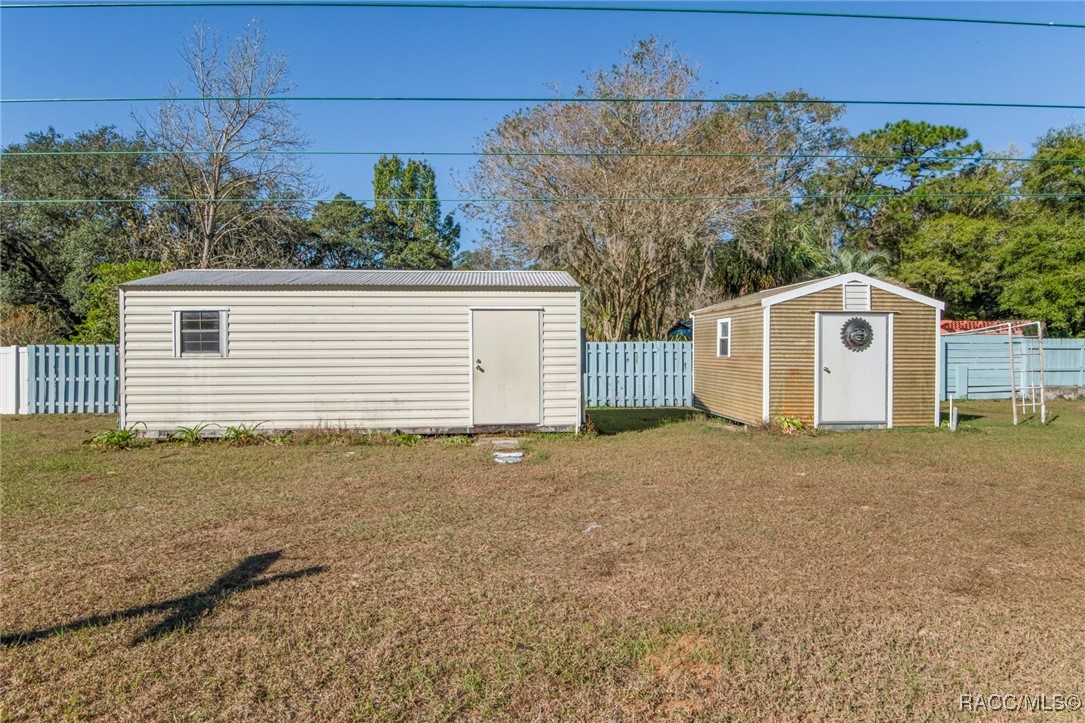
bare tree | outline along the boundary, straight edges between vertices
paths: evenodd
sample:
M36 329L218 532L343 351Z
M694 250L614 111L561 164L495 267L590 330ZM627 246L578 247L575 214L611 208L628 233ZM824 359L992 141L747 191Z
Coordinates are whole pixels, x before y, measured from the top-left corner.
M200 20L181 50L188 70L188 85L170 87L169 99L150 119L137 118L142 131L162 154L157 203L151 204L150 221L140 239L147 253L175 267L208 267L289 264L286 240L299 232L298 216L305 206L295 200L312 194L310 167L284 152L304 147L307 143L286 103L276 98L290 91L285 56L266 49L266 37L254 21L229 48ZM199 100L184 100L186 94Z
M660 338L675 318L688 313L691 304L708 300L713 255L736 218L759 211L757 202L733 197L762 195L769 181L753 159L732 155L759 151L759 139L745 130L738 116L715 112L709 102L658 103L643 98L703 98L696 69L669 47L648 39L634 47L625 63L591 75L577 96L622 99L618 102L550 102L507 116L480 141L485 155L475 168L467 188L478 197L518 200L478 204L469 211L494 225L503 239L528 248L544 266L569 269L585 287L588 334L601 339ZM560 154L569 152L599 155L530 155L537 153Z

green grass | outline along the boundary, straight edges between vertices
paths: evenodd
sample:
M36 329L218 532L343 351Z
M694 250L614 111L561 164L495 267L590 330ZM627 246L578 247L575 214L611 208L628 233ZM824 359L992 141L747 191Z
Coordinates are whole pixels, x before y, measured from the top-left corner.
M958 693L1080 693L1085 674L1085 403L1054 403L1055 423L1011 425L1007 403L965 403L967 432L927 429L786 435L770 429L740 433L727 423L682 411L592 410L599 436L525 436L526 464L497 465L467 438L421 439L312 432L273 444L156 444L120 450L88 448L83 442L116 422L105 416L4 417L0 422L3 568L1 698L4 719L498 719L939 720L958 717Z

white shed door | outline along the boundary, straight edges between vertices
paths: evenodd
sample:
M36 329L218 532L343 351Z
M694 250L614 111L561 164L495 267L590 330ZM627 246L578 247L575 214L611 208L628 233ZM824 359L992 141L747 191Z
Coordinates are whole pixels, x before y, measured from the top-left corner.
M472 310L472 335L473 425L537 425L541 423L541 310Z
M819 370L819 425L887 425L888 395L889 333L888 315L884 314L850 313L823 313L819 315Z

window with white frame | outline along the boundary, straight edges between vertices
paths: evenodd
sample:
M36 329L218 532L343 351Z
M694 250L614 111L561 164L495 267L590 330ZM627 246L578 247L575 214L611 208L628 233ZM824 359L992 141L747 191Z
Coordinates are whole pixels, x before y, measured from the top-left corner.
M225 357L227 353L227 319L225 310L192 309L174 311L174 346L175 356L184 357Z
M731 354L731 322L730 318L717 320L717 357L729 357Z

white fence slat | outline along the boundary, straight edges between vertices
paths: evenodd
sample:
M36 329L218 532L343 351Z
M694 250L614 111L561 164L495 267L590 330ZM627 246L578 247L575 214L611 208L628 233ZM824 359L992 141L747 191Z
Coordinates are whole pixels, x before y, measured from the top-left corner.
M19 362L19 349L15 346L0 347L0 414L14 414L18 412L20 402L19 397L20 385Z

